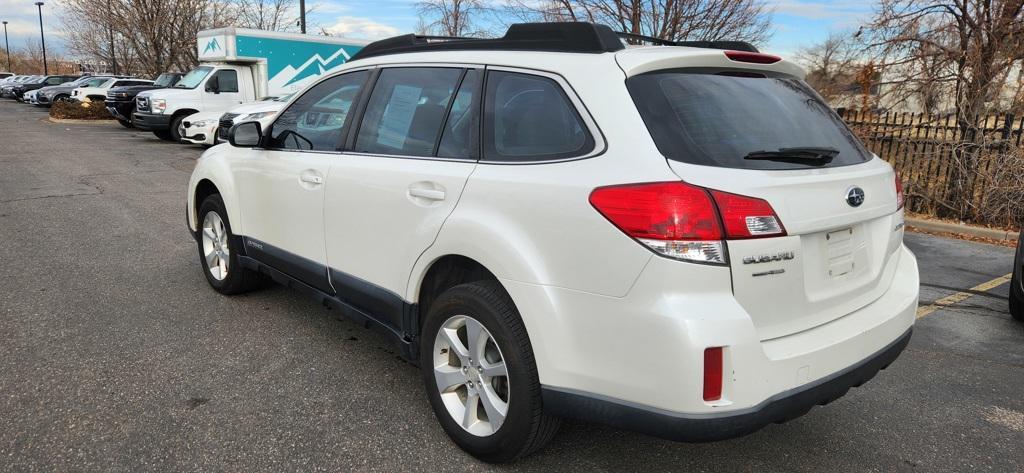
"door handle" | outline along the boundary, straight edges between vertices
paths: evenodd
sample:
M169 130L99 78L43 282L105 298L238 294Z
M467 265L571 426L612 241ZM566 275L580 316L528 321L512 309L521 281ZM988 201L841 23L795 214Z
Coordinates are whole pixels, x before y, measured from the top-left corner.
M300 176L300 180L310 184L319 185L323 183L323 178L318 175L314 175L304 174Z
M446 193L442 190L430 189L416 188L412 188L408 191L410 196L429 200L440 201L446 199Z

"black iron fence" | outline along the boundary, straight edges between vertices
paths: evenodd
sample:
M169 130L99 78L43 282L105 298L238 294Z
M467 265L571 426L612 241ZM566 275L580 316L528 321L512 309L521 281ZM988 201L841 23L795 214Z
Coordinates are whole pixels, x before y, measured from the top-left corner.
M1024 161L1021 156L1021 144L1024 131L1024 118L1008 114L982 116L961 123L954 115L932 115L896 112L882 113L861 110L837 109L839 114L870 150L893 165L902 177L908 200L908 209L915 212L994 225L1021 225L1024 221Z

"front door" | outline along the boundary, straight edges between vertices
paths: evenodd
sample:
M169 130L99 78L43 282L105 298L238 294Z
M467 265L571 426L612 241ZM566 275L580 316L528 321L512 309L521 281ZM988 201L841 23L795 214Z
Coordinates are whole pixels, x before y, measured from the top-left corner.
M284 110L268 131L266 149L253 149L234 158L232 163L242 209L241 216L247 254L289 275L326 292L333 292L328 282L324 241L324 195L327 175L334 155L337 151L347 113L368 73L359 71L333 77L314 86Z

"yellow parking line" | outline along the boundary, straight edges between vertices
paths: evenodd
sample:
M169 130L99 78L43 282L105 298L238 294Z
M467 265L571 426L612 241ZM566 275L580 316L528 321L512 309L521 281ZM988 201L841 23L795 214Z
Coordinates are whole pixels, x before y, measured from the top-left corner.
M1012 277L1012 273L1010 273L978 285L970 289L971 292L959 292L939 299L930 305L919 307L916 313L916 318L920 319L942 308L957 304L975 295L975 292L985 292L997 287L1010 281Z

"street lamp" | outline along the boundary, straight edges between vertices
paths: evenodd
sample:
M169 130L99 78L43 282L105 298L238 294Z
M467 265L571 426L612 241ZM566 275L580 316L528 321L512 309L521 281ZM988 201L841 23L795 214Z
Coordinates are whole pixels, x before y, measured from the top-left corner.
M118 73L116 54L114 47L113 32L113 26L111 22L108 29L110 48L110 53L113 70L113 74L116 76ZM111 9L110 7L111 3L110 0L107 0L107 7L108 13Z
M305 0L299 0L300 6L300 28L302 34L306 34L306 17Z
M46 54L45 39L43 31L43 26L41 8L44 4L43 2L39 1L34 3L38 7L39 15L39 19L41 40L43 59L44 75L48 75L48 69L47 65Z
M8 21L3 21L4 30L5 36L5 49L7 57L8 68L8 72L13 72L11 65L11 57L7 32L7 27Z

